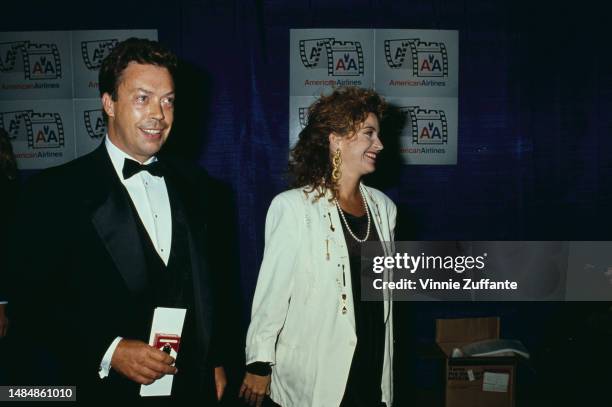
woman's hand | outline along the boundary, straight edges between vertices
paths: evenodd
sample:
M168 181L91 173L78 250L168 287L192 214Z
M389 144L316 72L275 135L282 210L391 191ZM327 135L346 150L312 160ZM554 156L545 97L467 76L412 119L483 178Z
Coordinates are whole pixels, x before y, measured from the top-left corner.
M260 407L266 395L268 395L270 391L271 375L262 376L246 372L239 394L239 398L244 398L245 402L252 406Z

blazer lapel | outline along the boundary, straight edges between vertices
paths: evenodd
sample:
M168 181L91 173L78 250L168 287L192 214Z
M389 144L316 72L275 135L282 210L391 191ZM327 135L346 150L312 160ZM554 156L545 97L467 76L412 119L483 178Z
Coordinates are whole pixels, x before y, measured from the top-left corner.
M381 205L375 197L369 191L367 186L361 184L365 192L366 200L371 211L374 223L380 239L385 256L392 256L394 253L394 247L393 238L391 235L387 216L386 212L382 214L380 207ZM386 323L390 316L391 308L390 303L392 300L392 291L387 288L384 292L384 319ZM392 281L393 277L393 271L389 269L385 269L383 276L384 281Z
M365 193L365 197L372 215L372 219L378 233L385 255L390 256L393 252L392 246L390 244L393 240L390 234L388 221L386 213L382 213L379 202L370 192L367 186L361 184Z
M186 229L189 248L189 252L192 268L192 274L194 293L194 314L198 328L196 333L199 344L198 350L204 353L200 360L205 361L212 327L211 313L213 306L210 290L211 284L210 278L207 268L204 230L206 226L200 214L207 212L205 207L194 207L193 192L191 190L199 186L189 184L173 167L171 163L167 163L169 168L165 177L172 208L173 223L181 221Z
M99 174L98 183L100 196L93 205L91 219L95 229L130 291L137 292L143 291L147 285L147 279L145 259L136 221L129 199L129 195L119 180L103 144L94 153L94 158Z

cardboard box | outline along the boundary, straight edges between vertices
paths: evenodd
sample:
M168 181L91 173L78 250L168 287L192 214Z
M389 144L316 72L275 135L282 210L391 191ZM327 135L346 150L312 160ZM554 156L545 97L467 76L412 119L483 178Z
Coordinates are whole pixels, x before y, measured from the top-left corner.
M436 343L445 356L445 407L515 407L515 391L516 373L518 357L462 357L450 358L453 350L469 343L491 339L499 339L500 323L498 316L488 318L436 319Z

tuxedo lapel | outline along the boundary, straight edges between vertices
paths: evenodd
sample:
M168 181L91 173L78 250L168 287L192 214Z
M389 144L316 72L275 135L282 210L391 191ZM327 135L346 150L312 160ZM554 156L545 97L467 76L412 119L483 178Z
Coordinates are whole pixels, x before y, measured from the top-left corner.
M129 195L119 180L103 144L93 154L94 166L98 171L99 176L97 180L99 196L94 201L91 214L91 218L95 229L118 270L122 276L128 288L134 292L141 292L147 286L147 277L145 259L137 224L129 199Z
M189 182L185 177L178 173L172 165L168 165L167 173L165 178L172 208L173 223L182 221L186 228L189 250L189 257L192 267L193 287L196 323L199 328L196 333L200 351L206 352L210 341L212 300L210 290L210 277L206 265L205 240L204 231L206 226L202 214L207 209L196 205L202 204L193 198L198 194L192 189L202 187Z

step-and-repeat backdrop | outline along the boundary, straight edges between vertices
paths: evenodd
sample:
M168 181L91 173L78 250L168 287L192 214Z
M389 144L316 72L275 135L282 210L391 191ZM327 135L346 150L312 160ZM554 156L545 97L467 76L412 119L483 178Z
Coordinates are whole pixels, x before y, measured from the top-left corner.
M94 30L86 31L10 32L0 33L0 126L8 132L20 169L40 169L62 164L91 151L98 145L106 132L98 89L98 71L104 58L117 43L130 37L157 39L157 30Z
M290 102L289 143L293 147L307 119L307 108L319 95L327 93L340 86L355 86L374 89L382 95L406 117L400 143L400 155L405 164L457 164L458 92L458 31L440 30L350 29L292 29L290 36Z

